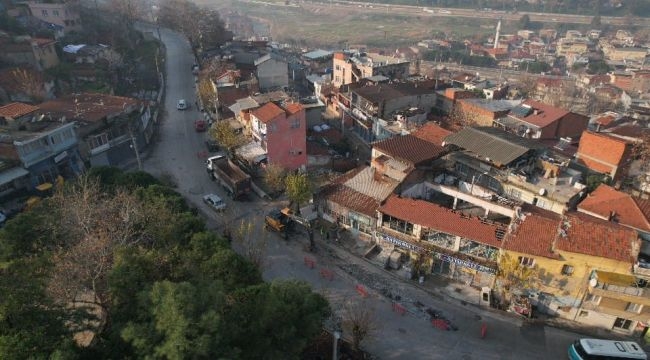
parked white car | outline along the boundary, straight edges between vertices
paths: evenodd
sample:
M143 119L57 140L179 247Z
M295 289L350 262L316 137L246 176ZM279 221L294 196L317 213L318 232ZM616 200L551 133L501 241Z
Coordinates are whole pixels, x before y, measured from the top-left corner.
M179 101L178 99L177 108L179 110L183 110L187 109L187 105L186 100L182 99L180 99Z
M203 201L214 210L219 212L224 211L225 211L227 206L226 204L218 195L214 194L208 194L203 197Z

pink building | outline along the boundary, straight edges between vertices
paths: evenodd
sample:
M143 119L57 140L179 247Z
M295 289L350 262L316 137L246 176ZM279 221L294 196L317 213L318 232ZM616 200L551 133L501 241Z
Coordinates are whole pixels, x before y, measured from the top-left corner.
M276 164L281 166L286 169L293 170L307 166L306 135L306 122L305 109L299 103L291 103L280 106L270 102L251 112L251 118L252 136L267 152L267 157L269 164Z

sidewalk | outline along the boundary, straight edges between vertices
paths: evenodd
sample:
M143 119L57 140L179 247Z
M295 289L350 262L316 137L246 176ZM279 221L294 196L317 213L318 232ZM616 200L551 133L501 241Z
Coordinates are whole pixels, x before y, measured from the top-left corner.
M534 319L527 319L519 315L480 305L480 291L468 285L435 275L429 274L421 285L417 280L406 279L399 271L386 270L379 264L362 256L370 247L370 243L363 240L354 240L348 235L335 244L327 240L321 240L329 249L336 251L344 251L352 256L356 257L373 266L395 279L423 291L436 298L452 304L460 305L469 311L483 318L489 318L512 322L522 326L527 323L535 323L558 329L581 334L588 337L614 339L639 341L639 339L627 337L609 330L587 326L564 318L542 315Z

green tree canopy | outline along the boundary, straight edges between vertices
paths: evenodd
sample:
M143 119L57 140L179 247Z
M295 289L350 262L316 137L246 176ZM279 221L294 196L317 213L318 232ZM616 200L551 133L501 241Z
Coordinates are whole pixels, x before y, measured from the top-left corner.
M294 173L286 176L285 181L286 193L288 197L297 207L299 209L301 205L307 202L312 196L312 185L310 179L306 173Z
M286 359L297 358L304 347L321 329L323 319L329 312L327 301L302 282L264 283L257 267L229 248L228 242L207 231L204 222L191 212L176 193L140 173L127 174L113 169L99 169L91 176L70 184L32 210L9 221L0 233L0 359L15 359L29 353L33 358L233 358L249 358ZM82 349L73 340L73 335L82 330L90 330L96 341ZM78 295L88 295L83 305L78 299Z

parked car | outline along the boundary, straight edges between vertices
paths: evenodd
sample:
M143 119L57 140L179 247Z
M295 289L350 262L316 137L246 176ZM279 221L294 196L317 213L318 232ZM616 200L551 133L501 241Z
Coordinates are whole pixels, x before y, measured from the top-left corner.
M200 120L196 120L194 124L195 130L198 132L203 132L207 130L207 123L205 120L199 119Z
M179 101L178 99L177 108L179 110L183 110L187 109L187 103L185 99L180 99Z
M222 211L226 210L227 205L226 204L218 195L214 194L208 194L203 197L203 201L215 211L221 212Z

